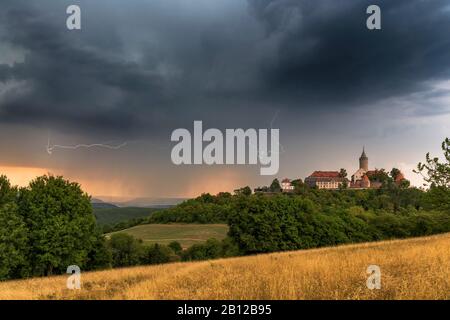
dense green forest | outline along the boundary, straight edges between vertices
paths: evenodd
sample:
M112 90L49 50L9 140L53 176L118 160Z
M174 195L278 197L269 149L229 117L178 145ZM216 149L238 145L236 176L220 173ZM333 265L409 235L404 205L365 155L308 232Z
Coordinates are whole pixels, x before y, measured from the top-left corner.
M113 234L108 240L104 235L94 216L89 196L81 190L80 186L61 177L43 176L37 178L24 188L13 187L5 176L0 176L0 280L65 273L68 266L77 265L84 270L179 261L199 260L276 251L302 249L341 244L429 235L450 231L450 140L446 139L442 144L445 162L427 154L424 163L419 163L416 172L422 175L429 188L425 190L411 188L406 184L399 185L386 176L380 189L355 190L343 188L336 190L320 190L308 187L300 181L296 181L294 194L281 194L275 180L269 188L270 193L252 193L248 187L237 190L235 194L223 193L216 195L204 194L195 199L188 200L173 208L155 212L149 217L142 220L143 223L169 223L173 222L198 223L228 223L230 231L227 238L221 241L211 239L202 244L197 244L185 250L176 242L165 245L144 246L140 240L126 234Z
M69 265L77 265L83 269L96 269L110 266L110 255L106 247L106 241L97 225L93 214L89 196L81 190L77 183L70 182L60 177L42 176L35 179L25 188L19 188L11 185L9 181L5 176L0 176L0 279L16 278L47 275L64 273Z
M287 250L304 249L348 243L352 243L421 236L450 231L450 214L446 212L422 209L415 198L408 198L414 194L413 190L404 190L399 192L394 196L390 196L386 193L372 194L371 190L366 190L351 194L326 191L312 194L317 203L307 196L298 196L294 197L282 196L266 197L256 196L240 197L236 200L235 207L231 212L228 218L230 229L229 235L238 245L243 254ZM426 198L426 194L417 193L416 196Z
M324 190L312 189L302 185L295 194L273 194L233 195L224 193L214 196L207 194L185 202L175 208L154 214L148 219L152 223L188 222L203 223L227 222L230 227L229 237L238 245L242 254L311 248L331 245L427 235L450 231L450 193L447 187L433 185L427 192L416 188L402 188L392 182L379 189L355 190Z
M147 222L149 217L152 213L157 211L161 213L164 209L153 208L131 207L121 207L103 208L99 208L93 207L93 211L98 225L100 226L103 233L107 233L126 229Z
M93 208L93 212L96 218L98 224L102 226L107 226L111 227L119 223L134 219L147 218L154 212L161 209L152 208L132 207L117 207L115 208Z

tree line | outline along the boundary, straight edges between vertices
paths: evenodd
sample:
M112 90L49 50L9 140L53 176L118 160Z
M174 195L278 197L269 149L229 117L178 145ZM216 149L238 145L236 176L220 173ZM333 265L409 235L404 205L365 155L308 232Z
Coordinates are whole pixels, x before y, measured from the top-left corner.
M42 176L35 179L26 187L20 188L12 186L6 176L0 176L0 279L22 278L36 276L45 276L64 273L69 265L77 265L84 270L89 270L104 268L110 266L110 256L105 239L97 225L93 214L89 196L81 190L79 184L65 180L61 177L47 176Z
M313 248L343 244L431 235L450 231L450 212L418 210L413 207L402 208L396 213L390 210L382 209L366 209L362 206L339 206L332 203L328 206L319 207L310 199L302 197L291 197L284 195L270 197L261 197L255 196L241 197L236 201L235 209L231 211L228 221L230 228L229 235L237 244L242 254L248 254Z
M214 239L208 239L205 243L199 244L195 244L184 250L179 243L174 241L166 245L158 244L148 245L144 245L141 240L125 233L117 233L112 235L108 241L108 245L112 254L112 267L125 267L129 266L157 264L181 261L192 261L212 259L223 257L227 257L236 256L240 254L238 247L232 242L230 238L226 238L221 241Z

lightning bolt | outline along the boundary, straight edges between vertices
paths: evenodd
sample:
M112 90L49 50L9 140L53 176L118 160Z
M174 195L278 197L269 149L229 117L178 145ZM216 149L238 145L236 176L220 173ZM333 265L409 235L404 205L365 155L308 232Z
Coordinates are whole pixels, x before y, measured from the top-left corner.
M50 142L50 133L48 136L48 142L46 148L47 154L51 155L54 149L64 149L75 150L81 148L105 148L115 150L117 150L124 147L129 144L127 143L129 142L124 142L118 145L113 145L100 143L88 144L79 144L71 146L63 145L57 145L59 144L51 145Z
M270 128L273 129L273 124L278 116L279 112L279 110L277 110L270 123ZM278 144L280 148L280 152L278 153L284 153L285 151L285 149L283 145L279 143Z
M270 128L272 131L273 127L273 124L278 116L279 112L279 110L277 110L272 118L270 122ZM258 148L257 150L258 154L259 159L260 158L263 156L267 156L272 154L272 150L268 151L269 152L260 152ZM279 148L280 147L278 154L284 153L285 151L285 149L283 145L279 143L278 144ZM275 151L274 154L276 154ZM272 147L270 148L272 149Z

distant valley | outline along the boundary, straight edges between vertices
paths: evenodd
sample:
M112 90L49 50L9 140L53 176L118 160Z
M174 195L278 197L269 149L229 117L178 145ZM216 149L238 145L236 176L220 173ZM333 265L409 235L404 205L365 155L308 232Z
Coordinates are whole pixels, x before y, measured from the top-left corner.
M97 220L97 223L102 226L107 225L115 225L115 224L135 219L146 218L156 211L172 207L186 199L180 198L138 198L124 201L123 198L108 197L110 201L106 201L97 197L93 197L91 200L92 207Z
M157 208L167 208L178 204L188 199L186 198L168 198L148 197L126 198L122 197L106 196L96 196L91 199L94 208L129 207Z

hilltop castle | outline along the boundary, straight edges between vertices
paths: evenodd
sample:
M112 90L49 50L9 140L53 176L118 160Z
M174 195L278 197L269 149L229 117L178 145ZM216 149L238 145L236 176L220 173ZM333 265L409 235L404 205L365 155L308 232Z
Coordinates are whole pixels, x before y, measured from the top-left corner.
M370 177L376 174L376 170L368 170L368 164L369 160L365 152L364 146L362 153L359 159L359 169L351 176L351 180L350 187L353 188L377 188L381 187L381 182L371 181Z
M359 159L359 169L351 176L351 180L347 179L345 171L315 171L304 180L306 184L311 187L316 187L320 189L337 189L344 186L344 185L350 188L362 189L371 188L379 188L382 186L382 182L377 179L377 175L385 172L382 170L369 170L369 159L365 152L364 146L362 153ZM395 182L398 183L405 179L402 172L395 177Z

